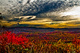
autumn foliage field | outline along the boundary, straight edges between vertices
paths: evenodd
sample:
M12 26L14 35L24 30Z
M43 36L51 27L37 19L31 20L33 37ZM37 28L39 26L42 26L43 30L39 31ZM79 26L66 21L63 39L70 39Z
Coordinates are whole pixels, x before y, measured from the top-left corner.
M37 32L31 33L28 32L14 33L10 31L6 31L1 33L0 34L0 53L80 53L80 33L79 32L75 32L63 31L56 31L41 33Z

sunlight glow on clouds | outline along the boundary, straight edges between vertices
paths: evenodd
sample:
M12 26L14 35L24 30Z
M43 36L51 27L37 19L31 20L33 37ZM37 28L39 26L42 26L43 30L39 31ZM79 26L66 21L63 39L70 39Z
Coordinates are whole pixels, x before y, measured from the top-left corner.
M60 13L62 17L63 16L73 16L73 18L79 18L80 20L80 6L75 6L70 9L67 10L69 11L63 12Z

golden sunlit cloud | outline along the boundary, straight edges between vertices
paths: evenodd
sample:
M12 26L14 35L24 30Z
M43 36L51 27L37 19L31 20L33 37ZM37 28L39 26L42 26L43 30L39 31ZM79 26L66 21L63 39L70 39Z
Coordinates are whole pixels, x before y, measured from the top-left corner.
M40 27L40 28L80 28L80 20L72 20L72 21L53 21L48 19L44 19L44 20L35 20L35 21L20 21L18 22L18 21L11 21L11 22L8 22L8 21L2 21L2 23L0 23L2 26L12 27L15 26L15 27L19 25L31 25L30 27L33 27L34 26L34 27ZM39 26L37 26L38 24ZM28 26L26 26L27 28ZM36 26L35 26L36 25ZM20 27L20 26L19 27Z

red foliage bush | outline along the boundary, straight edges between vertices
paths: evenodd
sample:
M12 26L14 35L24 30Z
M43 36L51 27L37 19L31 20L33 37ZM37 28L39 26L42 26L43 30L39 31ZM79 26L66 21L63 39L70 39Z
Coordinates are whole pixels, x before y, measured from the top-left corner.
M73 44L78 45L80 45L80 39L78 39L74 38L73 40Z
M29 39L25 38L27 37L22 37L22 35L18 36L20 37L16 36L16 34L9 32L7 32L0 35L0 43L4 45L5 44L10 44L8 43L15 44L20 45L18 44L22 45L20 44L25 45L23 44L28 43Z

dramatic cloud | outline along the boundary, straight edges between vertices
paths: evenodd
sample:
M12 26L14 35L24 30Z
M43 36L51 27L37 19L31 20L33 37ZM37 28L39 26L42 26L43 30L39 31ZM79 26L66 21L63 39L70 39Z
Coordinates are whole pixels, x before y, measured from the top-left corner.
M8 20L8 22L5 24L4 25L6 25L9 24L9 21L10 23L13 23L14 21L16 21L16 24L15 25L19 25L19 23L25 24L26 23L26 26L27 24L32 24L32 22L37 24L44 24L44 27L52 27L54 24L56 24L54 28L56 27L62 27L63 26L69 27L69 24L66 23L67 22L72 24L72 26L70 26L71 28L72 26L77 27L78 26L79 27L80 25L79 26L80 22L79 22L80 21L80 0L5 0L4 2L3 0L0 0L0 11L3 14L4 17L4 21L6 19ZM78 21L79 23L77 24L77 22L69 22L75 20ZM77 24L76 26L73 25L73 23ZM64 25L61 24L65 23ZM21 22L24 21L24 23ZM12 26L12 24L9 25ZM44 22L43 20L45 20ZM56 23L58 23L57 25ZM18 17L16 18L16 17ZM11 22L11 21L13 21ZM60 24L60 23L62 23ZM47 24L45 25L45 24ZM40 26L40 27L42 27ZM3 22L2 22L3 23ZM14 25L14 24L13 24ZM43 26L43 25L42 25ZM65 27L64 28L65 28Z

